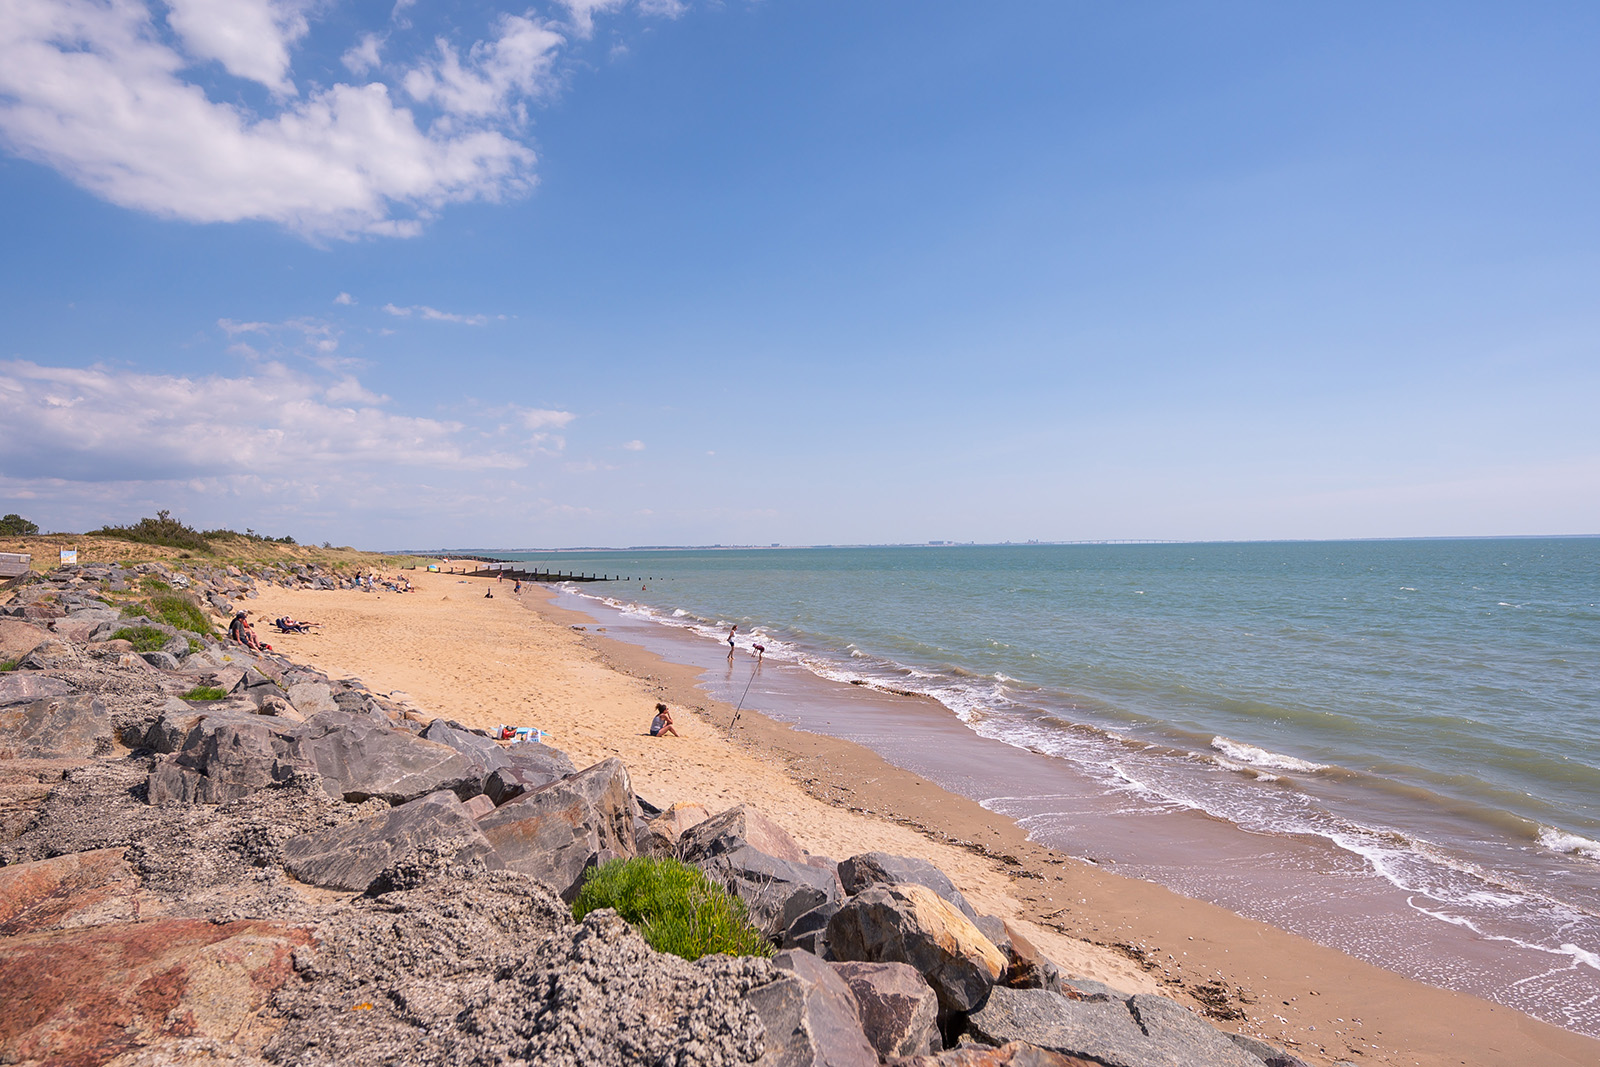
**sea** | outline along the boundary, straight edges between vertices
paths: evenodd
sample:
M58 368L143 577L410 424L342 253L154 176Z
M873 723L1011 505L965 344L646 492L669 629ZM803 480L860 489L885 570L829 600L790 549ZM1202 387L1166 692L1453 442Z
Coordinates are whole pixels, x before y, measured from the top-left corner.
M1331 542L860 547L499 553L526 566L614 576L615 581L558 584L560 604L586 613L610 634L702 669L702 684L713 696L804 728L857 742L1010 820L1047 846L1309 937L1412 978L1489 998L1573 1031L1600 1037L1600 537ZM737 626L735 659L728 661L726 637Z

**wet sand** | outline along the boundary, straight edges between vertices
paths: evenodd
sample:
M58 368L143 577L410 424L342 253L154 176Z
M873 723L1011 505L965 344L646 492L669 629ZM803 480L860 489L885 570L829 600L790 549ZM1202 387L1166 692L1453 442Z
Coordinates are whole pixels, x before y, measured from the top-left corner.
M276 635L278 648L336 675L355 675L380 692L402 691L426 711L482 727L507 722L541 727L581 765L615 754L627 762L637 791L655 804L696 801L715 809L750 802L790 829L806 848L838 858L872 849L923 856L946 870L979 909L1020 921L1066 970L1132 991L1159 991L1224 1019L1220 1024L1288 1046L1308 1061L1398 1064L1589 1064L1600 1062L1600 1043L1477 998L1425 986L1288 933L1030 842L1016 824L844 740L798 730L745 709L729 739L734 708L707 695L700 668L671 663L639 646L605 637L587 617L555 607L548 591L528 585L519 601L509 584L409 572L421 591L406 595L264 590L250 608L263 619L284 614L327 622L321 635ZM677 710L681 739L651 739L645 727L658 698Z

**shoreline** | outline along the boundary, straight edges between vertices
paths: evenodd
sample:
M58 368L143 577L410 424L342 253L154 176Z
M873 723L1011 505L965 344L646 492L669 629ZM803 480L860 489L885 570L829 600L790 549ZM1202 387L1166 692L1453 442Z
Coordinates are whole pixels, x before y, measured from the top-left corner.
M484 581L430 574L419 595L340 594L337 611L324 594L265 588L251 608L262 613L337 617L338 641L285 640L285 650L322 668L358 675L376 690L403 689L432 713L487 727L512 716L554 731L552 743L580 761L619 754L627 761L639 792L654 802L699 801L716 810L747 800L791 830L808 848L840 858L870 849L925 856L947 871L980 906L1038 929L1040 947L1066 969L1126 990L1177 996L1214 1017L1240 1010L1245 1018L1221 1025L1284 1045L1310 1061L1415 1064L1591 1063L1600 1058L1600 1043L1478 998L1429 987L1298 937L1148 883L1119 876L1029 841L1016 823L890 764L858 744L791 728L746 709L732 743L723 738L733 710L699 688L700 672L595 630L592 620L551 603L553 591L529 585L519 606L509 592L473 611ZM680 742L645 737L646 710L657 698L695 713ZM562 710L542 692L535 661L564 679ZM401 650L382 638L384 616L409 616ZM511 678L483 684L482 666L524 671L532 697ZM448 650L469 661L412 668ZM432 612L442 597L452 608Z

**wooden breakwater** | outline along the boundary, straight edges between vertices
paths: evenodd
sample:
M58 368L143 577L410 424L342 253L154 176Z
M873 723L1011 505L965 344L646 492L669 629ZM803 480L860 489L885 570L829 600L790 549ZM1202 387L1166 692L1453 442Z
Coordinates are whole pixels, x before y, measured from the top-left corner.
M630 577L600 573L592 573L520 569L507 564L495 564L474 569L447 569L444 573L460 573L468 577L501 578L512 580L544 582L577 582L628 581Z

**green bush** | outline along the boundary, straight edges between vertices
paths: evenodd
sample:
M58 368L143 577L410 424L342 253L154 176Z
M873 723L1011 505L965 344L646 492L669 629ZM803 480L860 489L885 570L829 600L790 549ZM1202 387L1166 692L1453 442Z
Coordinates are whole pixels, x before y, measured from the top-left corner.
M37 535L39 531L39 526L15 513L10 513L0 518L0 536L26 536Z
M133 644L135 651L144 652L160 650L169 639L168 635L152 627L141 626L121 628L112 634L112 639L127 640Z
M141 578L140 583L141 587L147 592L158 592L170 590L172 588L170 584L154 575L146 575Z
M155 518L144 517L134 525L117 527L107 526L88 533L142 543L210 552L211 545L198 531L171 516L168 510L160 510Z
M652 948L690 960L717 953L746 956L771 956L772 944L749 920L744 903L698 869L675 859L640 858L613 861L591 871L573 905L573 915L578 919L598 908L612 908L637 929Z
M17 668L18 660L14 659L0 661L0 673L13 671Z
M192 597L176 594L161 594L150 598L149 605L156 618L176 628L203 635L212 633L210 621Z
M120 610L123 617L139 617L148 618L150 614L148 609L144 605L135 603L126 605Z
M194 701L212 701L224 699L227 695L226 691L219 687L200 685L183 694L182 699Z

